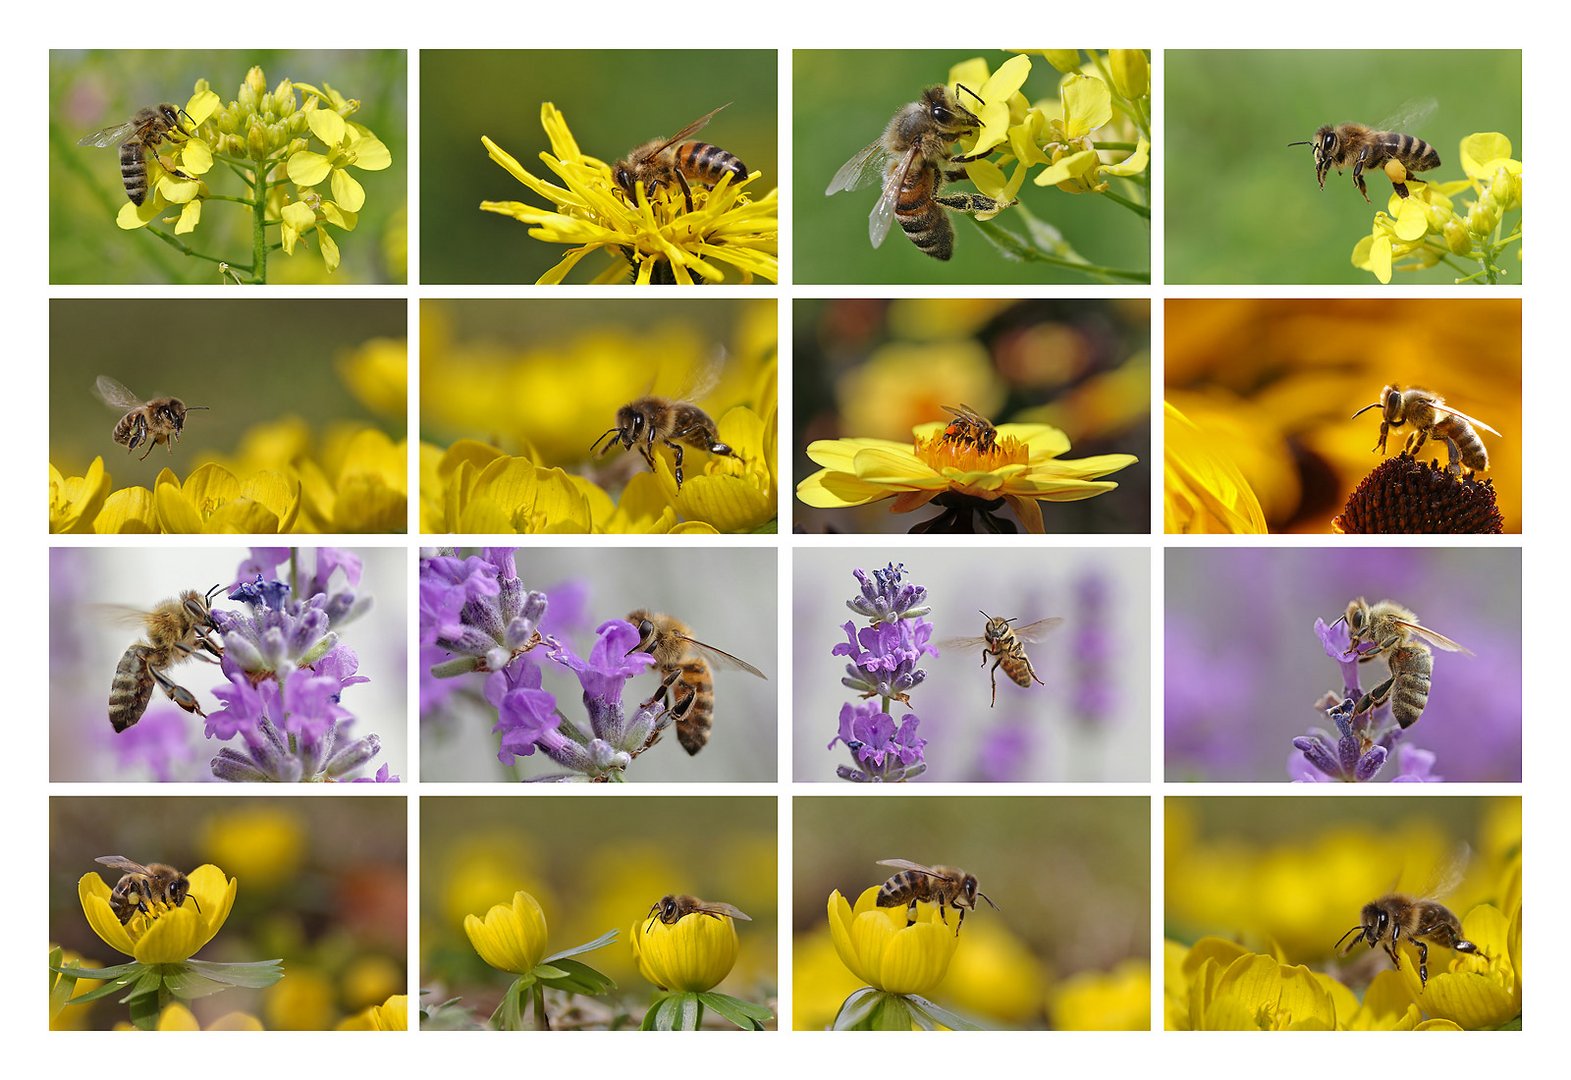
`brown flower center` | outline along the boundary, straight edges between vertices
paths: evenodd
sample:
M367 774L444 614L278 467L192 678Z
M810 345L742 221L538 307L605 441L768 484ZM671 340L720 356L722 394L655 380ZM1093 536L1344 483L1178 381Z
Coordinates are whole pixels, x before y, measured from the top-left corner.
M1471 474L1454 478L1436 462L1424 463L1405 453L1379 464L1359 485L1332 526L1338 532L1356 534L1497 534L1503 532L1503 520L1496 503L1496 494L1490 479L1480 480Z

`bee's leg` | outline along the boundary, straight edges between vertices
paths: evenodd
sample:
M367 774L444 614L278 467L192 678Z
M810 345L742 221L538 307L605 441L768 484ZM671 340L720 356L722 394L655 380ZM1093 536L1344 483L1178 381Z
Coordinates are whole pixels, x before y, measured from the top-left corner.
M669 693L671 688L680 676L681 668L676 668L663 678L659 687L646 701L641 704L640 708L649 708L664 697L669 708Z
M977 193L959 193L951 195L937 195L934 201L948 208L962 213L973 214L997 211L1000 207L999 203L990 197Z
M996 673L1001 663L1003 657L1000 655L995 661L990 673L990 678L992 689L992 700L989 707L996 707Z
M1368 148L1364 147L1360 152L1353 166L1352 177L1357 188L1367 203L1371 201L1368 196L1366 183L1363 176L1363 168L1368 155Z
M1382 420L1378 441L1374 451L1384 454L1386 447L1390 428L1390 424L1386 421Z
M157 445L157 441L148 441L144 452L138 460L141 461L145 461L146 457L150 454L151 450Z
M943 180L946 182L955 182L969 179L969 174L963 169L947 169L943 171Z
M148 670L169 699L185 711L193 713L205 719L206 715L195 696L187 689L177 684L161 671L149 667Z
M1365 692L1354 707L1353 715L1357 716L1383 705L1389 697L1394 686L1395 676L1391 676L1384 682L1370 690Z
M907 913L907 927L914 925L916 921L917 902L914 900L909 903Z
M1421 988L1427 984L1427 964L1428 948L1426 943L1416 938L1412 939L1418 954L1418 971L1421 983Z
M674 451L674 476L678 491L682 487L683 479L683 445L668 438L664 440L665 444Z
M675 175L684 195L687 213L692 213L694 208L693 204L691 188L685 175L679 169L675 171Z
M218 663L219 661L212 658L201 647L205 645L210 647L210 643L199 637L197 645L188 645L182 642L176 643L175 647L185 658L199 660L210 663Z
M1455 440L1445 436L1444 440L1448 450L1447 474L1452 477L1459 477L1462 469L1460 449Z

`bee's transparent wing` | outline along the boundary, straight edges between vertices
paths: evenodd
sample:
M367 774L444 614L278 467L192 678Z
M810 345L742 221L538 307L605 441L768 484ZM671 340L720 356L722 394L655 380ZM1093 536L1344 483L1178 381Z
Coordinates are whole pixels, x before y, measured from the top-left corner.
M880 197L869 216L869 235L873 247L879 247L887 236L893 221L898 198L905 181L907 172L916 158L919 148L913 145L895 168L891 170L882 190Z
M682 382L670 396L677 400L696 403L711 393L720 382L729 355L723 345L717 345L708 356L693 367L685 376Z
M119 145L138 128L137 122L133 119L112 126L106 127L79 139L78 145L98 147L102 148Z
M934 643L939 649L960 650L986 646L988 640L984 637L956 637L944 639Z
M668 139L655 150L653 154L658 154L669 147L689 137L707 125L712 118L731 103L728 102L712 110L683 128Z
M907 860L899 859L892 859L888 860L879 860L878 865L916 872L932 877L939 878L943 877L930 867Z
M1379 130L1415 134L1412 129L1423 124L1438 109L1438 100L1433 97L1421 97L1407 100L1375 127Z
M991 426L991 421L984 417L969 405L963 404L958 406L940 405L942 410L956 417L967 420L977 424Z
M84 606L92 612L98 621L130 629L142 629L146 627L148 617L150 613L147 609L119 603L93 603Z
M1406 629L1413 635L1442 650L1473 655L1472 651L1464 646L1446 637L1419 624L1395 620L1396 624Z
M696 911L717 915L727 916L735 920L752 921L750 916L730 904L721 902L699 901L695 907Z
M1046 634L1064 622L1062 617L1048 617L1014 629L1014 634L1017 638L1026 643L1039 643Z
M692 649L700 654L713 666L718 670L733 670L745 672L767 681L767 676L753 665L729 653L684 635L676 635L682 638Z
M95 392L106 404L113 408L128 409L139 407L145 403L120 382L106 375L99 375L95 383Z
M832 179L824 194L831 195L843 190L853 190L863 187L881 172L881 168L887 156L881 138L862 148L841 166Z
M128 873L151 874L147 867L119 855L98 857L95 861L108 867Z
M1447 858L1436 868L1430 880L1420 894L1422 899L1440 899L1452 892L1460 885L1465 875L1471 854L1469 845L1464 841L1457 844L1449 853Z
M1440 406L1440 411L1448 413L1461 419L1482 430L1500 437L1504 437L1501 433L1488 424L1482 421L1448 405Z

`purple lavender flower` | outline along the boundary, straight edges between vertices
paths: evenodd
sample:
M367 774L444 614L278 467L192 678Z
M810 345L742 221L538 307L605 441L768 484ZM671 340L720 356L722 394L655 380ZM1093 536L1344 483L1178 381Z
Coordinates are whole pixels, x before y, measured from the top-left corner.
M191 766L197 761L199 752L192 742L192 732L186 712L171 705L155 705L149 708L138 723L115 735L111 743L119 768L126 772L139 768L149 769L155 781L162 783L193 780Z
M902 582L905 565L891 563L869 576L861 569L854 570L861 592L846 605L871 621L860 629L853 620L841 626L847 640L834 646L831 654L849 658L842 684L868 699L881 698L881 704L846 705L841 709L839 734L828 746L843 742L851 752L855 766L836 769L841 778L858 782L886 782L910 779L924 772L923 748L927 742L916 735L919 720L913 713L897 725L889 711L893 701L909 706L909 694L925 680L926 672L917 666L925 655L938 656L938 650L930 644L933 627L924 617L929 611L924 587Z
M1097 574L1089 574L1080 578L1074 587L1077 610L1071 648L1074 656L1070 705L1078 720L1085 725L1094 726L1104 722L1117 710L1118 700L1117 682L1110 674L1115 658L1114 637L1108 627L1110 618L1108 599L1109 590L1107 579Z
M1029 724L1004 722L995 726L984 735L978 763L978 771L982 779L988 782L1017 782L1027 779L1024 767L1031 759L1034 750L1035 734Z
M910 712L898 726L890 715L870 701L859 705L844 704L840 713L838 734L828 745L829 750L843 741L858 767L839 766L837 772L841 778L858 782L895 782L910 779L926 771L922 753L927 741L917 735L920 720Z
M214 611L214 620L225 643L221 669L228 682L212 691L224 706L206 716L206 735L225 741L238 740L239 747L224 747L212 761L212 773L222 780L287 782L348 780L380 753L380 739L374 733L357 739L349 733L356 717L341 701L347 688L370 681L358 673L359 659L354 650L340 643L336 626L349 622L370 607L370 598L354 594L362 571L358 557L338 549L322 548L315 554L313 574L303 575L299 553L284 549L253 549L229 598L245 605L249 612ZM306 600L291 599L292 588L275 575L286 560L291 580L306 579L310 593ZM351 588L330 593L332 577L341 573Z

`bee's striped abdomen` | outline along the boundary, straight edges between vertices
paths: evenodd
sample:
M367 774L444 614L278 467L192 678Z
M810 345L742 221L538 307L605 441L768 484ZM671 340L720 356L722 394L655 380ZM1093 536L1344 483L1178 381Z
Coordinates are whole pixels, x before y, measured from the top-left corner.
M1426 171L1438 168L1441 162L1437 151L1423 139L1402 132L1383 132L1377 144L1382 154L1379 160L1393 159L1399 162L1411 173ZM1377 165L1378 161L1370 164Z
M148 646L138 643L129 647L123 655L117 667L109 700L109 717L114 731L121 732L135 724L142 716L149 704L154 684L154 680L148 666Z
M678 145L675 149L675 157L678 167L684 176L714 186L727 174L732 176L733 184L739 183L747 177L748 169L736 156L721 148L701 141L691 140Z
M140 206L145 200L148 190L148 169L144 147L140 140L132 138L122 143L119 148L122 179L128 197L133 204Z
M1430 690L1433 656L1428 648L1420 645L1405 645L1394 650L1388 662L1393 676L1391 696L1391 716L1405 729L1418 721L1426 706Z
M1489 464L1487 451L1478 433L1468 422L1448 413L1439 417L1434 425L1435 432L1455 445L1463 465L1474 471L1487 471Z
M939 260L949 260L953 249L953 228L944 210L935 200L940 172L935 164L923 162L919 172L908 173L898 197L894 212L903 230L920 251Z
M708 742L713 723L714 701L713 676L708 662L700 657L690 657L683 660L680 666L681 675L673 687L674 698L673 711L677 714L676 733L680 745L691 755L697 754Z

